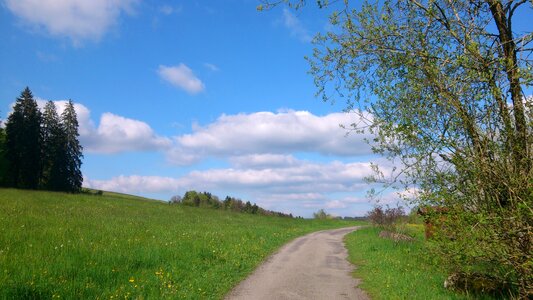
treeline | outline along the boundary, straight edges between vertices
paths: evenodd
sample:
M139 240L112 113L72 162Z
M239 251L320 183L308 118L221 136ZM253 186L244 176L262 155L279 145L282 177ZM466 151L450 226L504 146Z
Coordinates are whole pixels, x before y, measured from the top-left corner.
M253 204L249 201L245 202L237 198L226 196L222 202L217 196L207 192L188 191L182 196L176 195L171 198L170 203L196 207L203 207L226 210L244 213L272 216L276 216L293 218L293 215L264 209L255 204Z
M318 211L313 213L313 218L315 219L328 220L335 220L356 221L366 221L369 219L365 216L361 217L355 217L343 216L345 217L337 216L328 213L323 209L319 209Z
M60 116L53 101L48 101L41 112L28 86L16 100L13 111L8 117L4 128L0 128L0 184L9 187L32 189L40 189L71 192L80 192L83 180L81 171L82 147L78 140L78 122L73 103L70 99Z

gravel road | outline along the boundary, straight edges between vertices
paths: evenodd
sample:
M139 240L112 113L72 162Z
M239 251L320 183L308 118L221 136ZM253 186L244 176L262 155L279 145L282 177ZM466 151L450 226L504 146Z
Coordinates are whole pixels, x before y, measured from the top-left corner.
M357 288L358 280L351 276L354 266L347 261L347 251L344 247L343 238L346 234L358 229L360 227L351 227L339 229L320 231L298 238L284 246L272 256L251 275L230 292L225 298L229 300L238 299L251 299L255 300L268 299L276 300L280 299L369 299L363 291Z

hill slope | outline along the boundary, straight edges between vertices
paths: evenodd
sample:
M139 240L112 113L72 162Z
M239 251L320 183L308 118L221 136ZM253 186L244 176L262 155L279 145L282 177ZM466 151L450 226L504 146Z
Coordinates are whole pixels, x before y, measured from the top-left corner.
M354 225L344 221L321 221L268 217L170 205L156 201L106 194L102 196L65 194L49 192L0 189L0 298L134 298L220 298L259 264L267 256L284 243L297 236L316 230Z

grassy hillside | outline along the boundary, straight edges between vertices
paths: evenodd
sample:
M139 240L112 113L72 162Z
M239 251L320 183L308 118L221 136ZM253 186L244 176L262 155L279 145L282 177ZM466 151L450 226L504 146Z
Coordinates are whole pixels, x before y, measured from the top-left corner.
M48 192L0 189L0 299L49 298L108 298L195 298L220 298L259 264L268 255L284 243L304 233L322 229L353 225L342 221L302 220L241 214L216 210L193 208L170 205L160 202L109 193L102 196L65 194Z

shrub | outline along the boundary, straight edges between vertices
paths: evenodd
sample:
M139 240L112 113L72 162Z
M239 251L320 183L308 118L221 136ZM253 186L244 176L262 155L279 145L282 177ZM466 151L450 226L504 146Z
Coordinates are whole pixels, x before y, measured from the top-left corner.
M169 202L169 204L179 204L183 201L182 200L181 196L177 195L173 195L175 196L172 196Z
M384 208L380 205L376 205L373 210L367 213L367 217L373 224L388 230L395 231L396 223L404 219L405 219L406 215L404 209L400 206L390 208L388 205Z
M314 213L313 214L313 218L318 219L331 219L335 218L331 215L326 213L324 209L320 209L320 210Z

